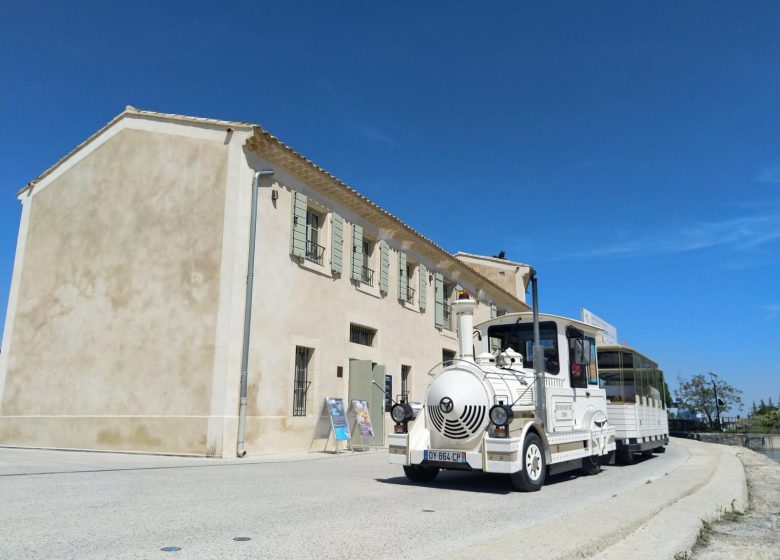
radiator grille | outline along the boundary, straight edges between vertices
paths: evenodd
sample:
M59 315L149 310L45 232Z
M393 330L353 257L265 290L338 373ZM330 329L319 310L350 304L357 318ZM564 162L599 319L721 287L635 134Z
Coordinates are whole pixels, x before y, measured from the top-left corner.
M438 405L428 405L428 411L433 427L440 433L446 437L452 439L466 439L479 432L484 420L486 412L486 407L477 405L467 405L459 418L454 420L445 418Z

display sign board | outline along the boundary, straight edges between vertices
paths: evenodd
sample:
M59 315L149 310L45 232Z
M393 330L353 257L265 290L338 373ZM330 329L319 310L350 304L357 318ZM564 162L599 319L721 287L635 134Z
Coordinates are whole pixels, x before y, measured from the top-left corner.
M342 398L326 398L326 405L328 410L335 441L350 440L351 438Z
M371 423L368 405L365 400L352 400L352 407L354 411L357 424L360 430L361 438L366 439L374 438L373 428Z
M393 404L392 393L392 383L393 379L391 374L385 374L385 412L390 412Z
M616 345L618 340L616 327L605 321L587 309L585 308L581 308L581 318L582 322L602 329L600 344Z

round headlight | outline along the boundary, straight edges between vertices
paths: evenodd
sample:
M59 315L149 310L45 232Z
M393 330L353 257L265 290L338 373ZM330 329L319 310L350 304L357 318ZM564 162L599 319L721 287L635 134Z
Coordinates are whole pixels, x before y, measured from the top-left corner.
M406 413L407 415L406 409L403 404L398 404L394 405L391 409L391 417L394 422L400 423L406 420Z
M489 412L489 416L492 423L497 426L503 426L507 425L512 414L510 407L502 405L494 405Z

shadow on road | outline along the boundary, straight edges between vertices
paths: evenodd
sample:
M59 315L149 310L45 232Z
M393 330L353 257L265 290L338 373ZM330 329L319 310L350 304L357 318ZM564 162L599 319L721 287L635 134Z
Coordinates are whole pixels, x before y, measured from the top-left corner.
M375 480L379 483L406 486L413 486L482 493L499 494L509 494L513 492L508 476L497 474L486 474L481 472L447 471L441 471L435 480L429 483L416 483L409 480L404 475L395 477Z

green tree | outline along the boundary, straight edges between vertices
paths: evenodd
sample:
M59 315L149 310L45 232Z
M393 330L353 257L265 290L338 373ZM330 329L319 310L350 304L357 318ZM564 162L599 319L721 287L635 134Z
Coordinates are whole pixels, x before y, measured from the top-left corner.
M702 374L696 374L689 380L682 383L678 394L682 407L694 413L701 413L705 415L711 425L714 425L714 420L716 416L715 394L713 383ZM718 398L721 402L720 407L721 413L730 409L735 408L742 410L743 406L741 396L743 392L720 379L716 380Z
M670 392L669 387L665 380L663 382L664 385L663 390L664 405L668 407L672 405L673 399Z

